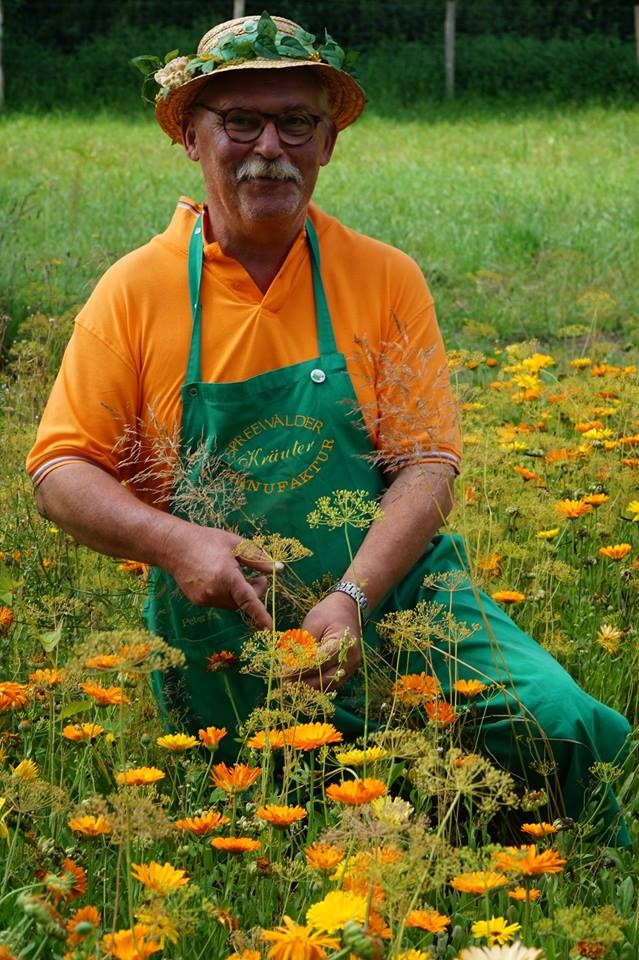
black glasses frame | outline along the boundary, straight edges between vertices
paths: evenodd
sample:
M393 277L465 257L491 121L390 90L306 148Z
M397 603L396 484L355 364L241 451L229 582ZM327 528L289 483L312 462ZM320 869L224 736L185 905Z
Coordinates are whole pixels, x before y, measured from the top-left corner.
M234 107L227 110L222 110L197 101L196 105L218 116L221 120L225 132L232 141L239 143L251 143L259 139L268 123L272 122L281 141L289 146L300 146L309 142L315 134L319 122L324 118L320 116L302 111L291 111L281 114L268 113L249 108ZM237 111L252 114L261 119L261 126L255 134L248 137L238 137L237 133L230 132L227 127L227 116ZM279 123L284 118L297 115L307 117L312 123L312 128L308 136L301 140L290 138L290 134L283 133L280 128Z

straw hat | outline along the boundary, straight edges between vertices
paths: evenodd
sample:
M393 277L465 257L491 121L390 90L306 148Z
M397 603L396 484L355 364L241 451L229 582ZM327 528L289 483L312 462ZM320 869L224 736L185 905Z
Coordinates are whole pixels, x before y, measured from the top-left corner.
M241 17L215 26L202 37L195 55L175 57L153 75L160 89L156 96L156 119L173 141L182 142L181 121L205 84L209 83L218 73L249 69L312 68L320 78L328 92L332 118L338 130L343 129L360 116L365 104L365 95L358 82L345 69L346 54L328 35L322 43L293 21L276 16L272 17L265 12L261 17Z

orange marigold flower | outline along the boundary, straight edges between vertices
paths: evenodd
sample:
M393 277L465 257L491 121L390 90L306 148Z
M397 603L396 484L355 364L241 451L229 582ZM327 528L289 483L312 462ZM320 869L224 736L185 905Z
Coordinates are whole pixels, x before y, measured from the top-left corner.
M438 700L428 701L425 707L428 718L434 723L440 726L448 726L455 722L457 718L457 713L451 704L444 700Z
M117 782L122 785L137 786L148 785L157 782L165 777L165 773L157 768L149 767L142 767L138 768L132 768L128 770L117 773L116 778Z
M114 686L107 688L95 683L89 682L84 682L79 684L80 689L94 700L98 706L105 706L131 703L129 699L123 692L119 686Z
M503 590L493 592L491 595L494 600L499 603L510 604L519 603L526 600L526 595L520 592L516 591Z
M359 805L367 803L387 793L387 785L382 781L375 778L365 778L343 781L338 784L332 784L327 788L326 792L330 799L349 805Z
M614 560L620 560L627 556L632 551L632 546L628 543L623 543L601 547L598 552L600 556Z
M326 843L318 842L311 845L304 850L307 863L312 869L327 872L334 870L343 860L346 852L338 846Z
M182 733L170 734L161 736L156 739L156 743L161 747L175 753L183 753L197 745L198 741L196 737L191 735L187 735Z
M541 821L543 822L526 823L522 824L521 829L522 831L532 837L538 838L557 833L557 829L553 824Z
M450 885L455 889L461 892L479 895L483 894L490 890L499 888L508 884L509 880L505 874L492 871L472 871L459 874L452 878Z
M149 568L147 564L134 560L126 559L118 564L118 569L123 572L134 575L138 575L144 577L148 575Z
M248 746L254 749L261 750L265 749L267 742L270 749L277 749L282 748L285 744L285 738L284 731L273 729L267 731L259 731L247 740Z
M255 950L248 948L244 948L240 951L232 954L225 960L261 960L262 956L259 950Z
M267 960L317 960L327 960L326 947L332 951L338 950L340 943L339 939L314 930L311 926L303 926L296 923L288 916L283 916L283 924L273 930L264 930L261 935L261 939L273 943L267 954Z
M64 670L52 668L45 668L34 671L28 675L28 679L38 686L53 687L59 685L62 681L64 677Z
M102 940L102 948L110 956L120 960L145 960L154 953L159 951L163 948L160 942L150 939L150 928L143 924L137 924L132 928L119 931L105 935Z
M453 763L454 767L462 768L469 767L475 764L479 758L479 755L475 754L467 754L454 758Z
M87 837L94 837L111 834L113 829L112 823L103 815L86 815L78 817L73 817L68 820L68 826L74 832L79 833Z
M210 845L219 850L234 854L238 854L246 852L253 852L259 849L261 845L260 841L249 837L217 837L210 840Z
M393 684L392 693L403 703L416 706L434 698L438 695L441 689L440 683L436 677L423 672L419 674L408 674L400 676Z
M577 519L593 511L592 505L581 500L564 499L555 504L555 509L558 515L565 519Z
M488 689L488 685L477 679L462 679L455 682L454 689L459 693L466 696L474 696Z
M589 958L600 958L605 956L608 951L607 945L599 941L578 941L575 946L577 956L581 956Z
M98 654L85 659L85 665L88 669L105 670L110 670L117 669L121 664L121 658L114 654Z
M179 829L184 830L198 836L205 836L230 822L229 818L217 812L212 810L191 818L180 819L175 822L175 826Z
M227 735L227 727L218 728L214 726L211 726L204 729L198 729L198 735L200 740L203 745L212 749L216 749L221 741Z
M635 469L639 468L639 458L628 457L621 460L621 464L631 469Z
M451 922L450 918L437 912L438 911L427 909L409 911L406 917L406 926L421 929L434 934L442 933Z
M599 507L609 500L609 495L604 493L598 493L596 494L592 494L586 495L582 498L582 502L589 504L595 508Z
M334 724L314 722L296 725L283 731L286 744L303 751L313 750L327 744L343 742L343 734L335 728Z
M11 681L0 682L0 711L18 709L24 707L27 703L29 699L29 686L20 683Z
M14 620L14 614L12 608L3 604L0 608L0 632L7 632L11 626Z
M524 481L529 481L538 480L542 479L540 474L533 472L526 468L519 466L514 466L514 471L520 475Z
M299 806L292 806L268 804L257 809L256 814L259 818L275 826L284 828L302 820L307 816L307 811Z
M174 868L168 861L162 865L152 860L149 864L131 864L131 875L146 887L164 896L174 890L187 885L189 881L185 870Z
M206 658L207 670L211 672L218 672L222 670L228 669L235 665L238 661L238 655L229 650L223 650L214 653Z
M59 900L70 901L83 896L87 889L88 883L87 875L83 868L67 857L63 863L59 874L53 874L49 873L44 876L43 883L56 904Z
M88 722L81 724L77 723L68 725L63 728L61 732L62 737L73 742L90 742L104 732L104 728L97 724Z
M291 629L282 633L277 642L277 648L280 654L280 661L285 670L304 669L316 661L318 646L317 640L309 631L302 629Z
M101 915L95 906L90 905L77 909L66 923L67 937L67 944L72 947L77 945L82 942L99 928L101 921ZM82 932L77 931L79 926ZM0 953L0 960L2 956Z
M495 577L500 576L502 568L501 561L502 557L498 553L494 552L491 555L480 560L478 565L484 574Z
M521 902L532 902L538 900L541 894L540 890L536 888L526 888L521 886L517 886L512 890L508 892L508 896L512 899Z
M504 851L494 854L493 863L497 869L529 876L536 876L547 873L553 874L562 872L564 866L567 861L554 850L547 850L537 853L535 844L521 846L520 848L510 847Z
M145 662L153 651L153 645L144 641L129 645L124 645L119 652L119 656L124 664L131 666L138 666Z
M236 764L230 768L223 762L213 766L210 777L214 785L227 793L232 794L242 793L250 787L258 778L261 772L260 768L252 768L245 764Z

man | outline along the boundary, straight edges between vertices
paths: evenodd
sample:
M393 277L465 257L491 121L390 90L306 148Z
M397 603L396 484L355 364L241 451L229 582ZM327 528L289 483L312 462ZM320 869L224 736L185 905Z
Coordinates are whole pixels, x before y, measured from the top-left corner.
M438 602L431 641L386 667L409 672L435 671L447 695L458 678L483 680L489 687L476 721L478 740L500 763L536 783L557 780L554 809L580 814L592 762L617 758L628 732L627 721L580 690L557 663L469 582L459 539L436 533L450 511L461 446L443 350L430 295L418 267L401 252L351 231L310 203L319 169L330 162L338 133L360 116L365 95L344 66L344 54L329 37L322 45L292 22L266 15L219 24L203 37L195 57L178 57L157 72L159 125L203 169L205 206L182 197L168 230L110 268L81 312L27 464L41 511L83 543L109 555L134 558L154 567L147 607L147 625L185 652L186 668L155 686L161 706L192 730L212 724L238 726L264 694L262 681L238 671L222 675L214 667L240 656L250 628L301 627L318 639L325 661L305 676L310 686L339 688L334 722L352 738L376 723L359 697L358 673L363 656L384 658L374 624L389 611L414 608L419 600ZM299 619L273 619L264 592L285 564L241 544L260 532L298 540L313 552L295 567L314 598ZM176 438L181 453L176 463L158 453ZM457 625L459 644L443 636L445 622ZM612 799L602 814L611 823L617 812ZM354 639L344 655L343 637ZM369 508L379 499L381 516Z

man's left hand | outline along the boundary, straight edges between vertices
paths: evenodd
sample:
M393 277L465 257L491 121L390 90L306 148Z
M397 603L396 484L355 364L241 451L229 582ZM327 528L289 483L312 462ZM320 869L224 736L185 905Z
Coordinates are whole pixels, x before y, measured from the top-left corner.
M340 593L331 593L310 610L301 626L315 637L319 644L320 654L325 658L317 670L308 672L302 675L301 679L314 688L325 690L341 686L355 673L361 663L361 627L358 609L352 598ZM345 634L350 645L347 650L343 650Z

